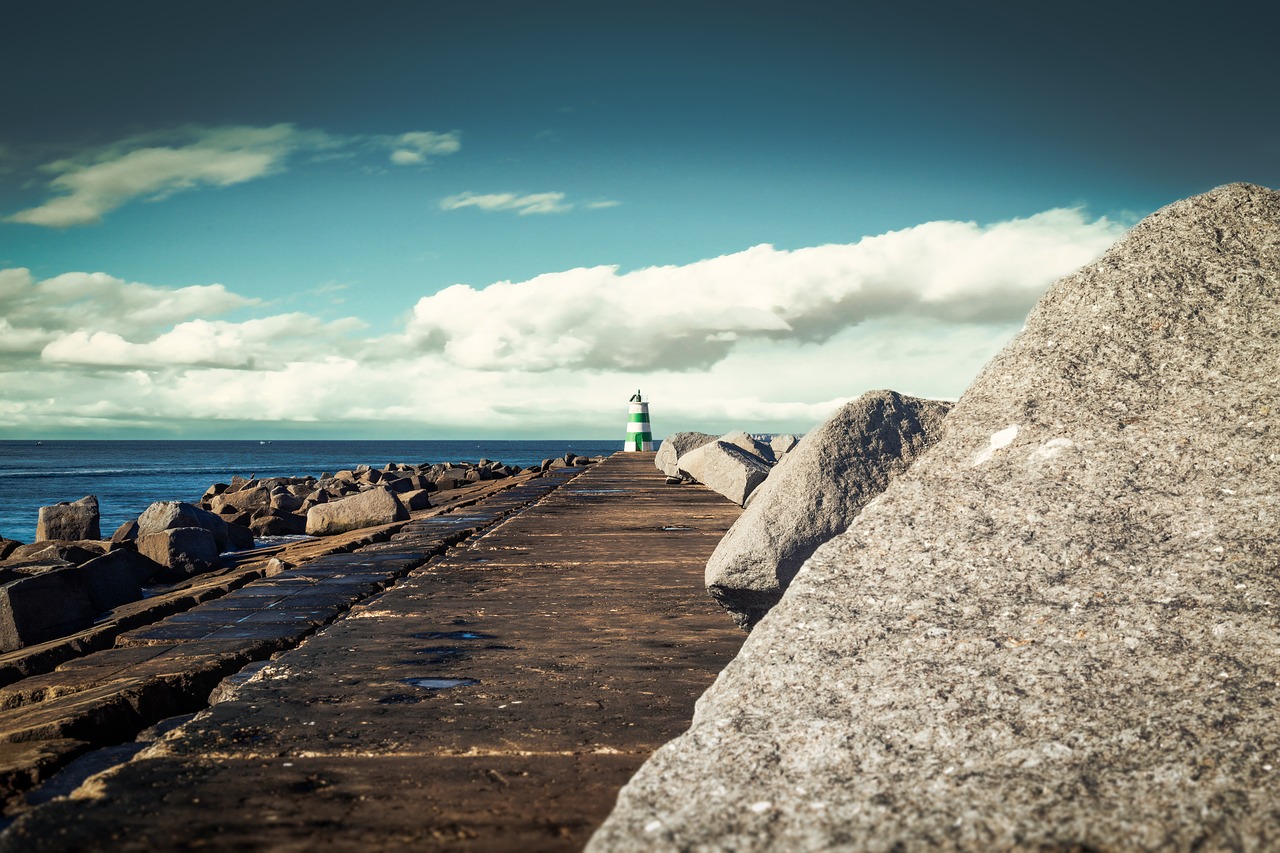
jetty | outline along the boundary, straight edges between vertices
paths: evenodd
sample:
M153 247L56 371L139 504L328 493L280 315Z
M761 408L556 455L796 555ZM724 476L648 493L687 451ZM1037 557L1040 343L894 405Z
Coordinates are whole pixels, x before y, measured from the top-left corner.
M742 509L700 485L668 485L655 469L653 452L618 453L591 468L567 467L482 485L467 498L382 529L297 546L284 564L231 569L167 608L140 602L152 615L97 626L76 644L51 644L0 664L0 782L14 820L0 835L0 850L309 849L578 850L612 809L618 790L653 751L689 726L694 704L745 638L703 588L706 560Z

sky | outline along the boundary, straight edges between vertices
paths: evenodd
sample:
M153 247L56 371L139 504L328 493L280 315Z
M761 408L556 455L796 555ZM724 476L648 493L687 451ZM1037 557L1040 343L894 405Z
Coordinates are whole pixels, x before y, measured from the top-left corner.
M1274 50L1275 13L1248 4L1207 4L1184 15L1130 4L710 2L377 2L78 2L4 3L0 137L0 438L623 438L627 400L638 387L650 402L654 430L803 432L867 389L954 399L1010 338L1046 286L1097 257L1141 217L1170 202L1236 180L1280 187L1280 51Z

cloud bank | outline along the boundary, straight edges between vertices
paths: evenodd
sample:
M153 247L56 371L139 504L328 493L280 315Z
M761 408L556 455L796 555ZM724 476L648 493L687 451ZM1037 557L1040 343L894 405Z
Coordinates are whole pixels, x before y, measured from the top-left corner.
M399 165L423 164L431 157L456 153L461 147L458 133L416 131L394 136L368 137L342 137L315 130L300 129L291 124L279 124L267 127L236 126L215 128L191 127L131 137L96 151L43 164L39 171L52 176L46 186L54 195L42 204L9 215L5 221L59 228L99 223L104 215L133 200L158 201L174 194L204 187L227 187L283 172L290 159L301 153L335 152L370 146L390 150L390 161Z
M26 269L0 269L0 435L12 436L174 434L202 437L310 434L380 437L608 437L618 434L626 400L638 385L651 398L657 435L684 429L806 431L847 400L871 388L887 387L918 395L954 397L1017 330L1030 306L1051 281L1092 260L1124 232L1121 225L1074 210L1057 210L992 225L939 221L850 243L784 251L765 245L696 263L623 272L616 267L577 269L476 289L459 284L418 300L402 331L373 336L357 316L329 322L304 312L281 313L217 284L168 287L126 281L103 273L68 273L39 281Z
M820 344L840 331L876 318L912 317L956 324L1019 323L1047 284L1096 257L1124 231L1106 218L1089 221L1081 210L1059 209L983 227L971 222L933 222L851 243L786 251L767 245L683 266L652 267L624 273L612 265L545 274L524 282L500 282L481 289L459 284L418 300L405 332L410 345L422 352L437 352L455 366L475 370L704 370L752 339Z

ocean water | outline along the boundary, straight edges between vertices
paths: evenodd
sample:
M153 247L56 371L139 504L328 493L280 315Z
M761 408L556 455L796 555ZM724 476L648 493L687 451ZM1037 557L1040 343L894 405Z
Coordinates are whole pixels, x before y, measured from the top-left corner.
M390 462L414 464L473 461L485 458L523 467L570 452L586 456L607 455L621 449L622 440L565 440L345 441L181 441L177 440L63 441L0 441L0 536L25 542L33 541L39 507L95 494L100 504L102 534L107 537L117 526L137 516L152 502L160 500L197 501L212 483L229 482L232 475L265 477L318 475L364 464L379 468Z

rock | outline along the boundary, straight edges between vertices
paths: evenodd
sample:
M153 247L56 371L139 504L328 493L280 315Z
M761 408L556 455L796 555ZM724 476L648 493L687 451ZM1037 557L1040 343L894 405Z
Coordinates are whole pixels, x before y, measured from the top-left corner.
M773 452L776 459L781 459L782 456L792 451L798 445L798 439L795 435L787 434L773 435L770 442L770 447Z
M139 553L164 567L161 577L166 580L178 580L216 568L221 550L213 534L204 527L185 527L167 528L154 533L144 533L137 540Z
M25 576L0 585L0 652L7 652L74 633L92 625L94 612L82 570L75 567L64 567Z
M63 502L50 506L39 507L35 541L59 540L68 541L101 539L99 507L96 496L90 495L74 502Z
M399 495L400 500L407 510L412 511L416 511L431 508L431 504L430 495L434 492L434 488L411 491Z
M305 532L310 535L331 535L357 529L381 525L408 519L408 512L393 492L384 487L375 487L369 491L339 500L313 506L307 513Z
M23 543L15 540L11 540L0 537L0 561L7 559L12 552Z
M760 441L743 431L734 431L720 437L719 440L737 446L771 464L776 461L774 453L770 444Z
M678 461L685 453L718 439L716 436L698 432L678 432L663 439L660 444L655 456L655 464L658 469L668 476L680 476Z
M87 573L102 571L113 573L123 568L128 570L136 585L145 586L153 583L164 567L153 560L133 550L123 549L111 551L84 564L81 569ZM101 609L110 609L115 604Z
M227 535L226 550L235 551L241 551L253 549L255 545L254 534L248 526L227 520Z
M140 575L145 573L152 576L159 566L136 552L128 550L119 550L101 556L84 564L80 569L85 580L92 608L95 614L102 613L123 604L138 600L142 597Z
M846 530L860 510L941 436L943 421L952 404L903 396L891 391L872 391L845 405L780 462L751 498L750 504L722 539L707 564L705 579L709 591L747 631L779 600L800 567L821 543Z
M147 535L176 528L198 527L207 530L213 535L219 552L226 548L228 535L227 523L224 518L188 503L172 501L162 501L151 504L138 519L138 536L139 540Z
M1175 204L1146 218L1100 259L1049 288L1012 342L986 366L947 418L944 438L864 509L850 529L818 549L698 704L690 731L660 749L630 781L588 850L927 850L1261 850L1275 847L1280 810L1272 766L1280 755L1280 630L1275 613L1280 601L1280 404L1280 193L1237 183Z
M110 541L113 545L121 545L125 543L132 543L137 539L138 531L137 520L128 521L120 525L111 536Z
M75 565L81 565L106 553L108 549L99 541L71 541L47 540L19 546L11 551L7 559L14 562L21 561L33 562L45 560L59 560Z
M253 535L258 537L269 536L302 535L307 533L307 518L301 515L284 512L276 512L272 514L257 517L250 523L249 528Z
M735 445L717 440L696 448L682 455L679 460L679 471L740 505L745 505L752 493L769 476L770 466L765 461Z

